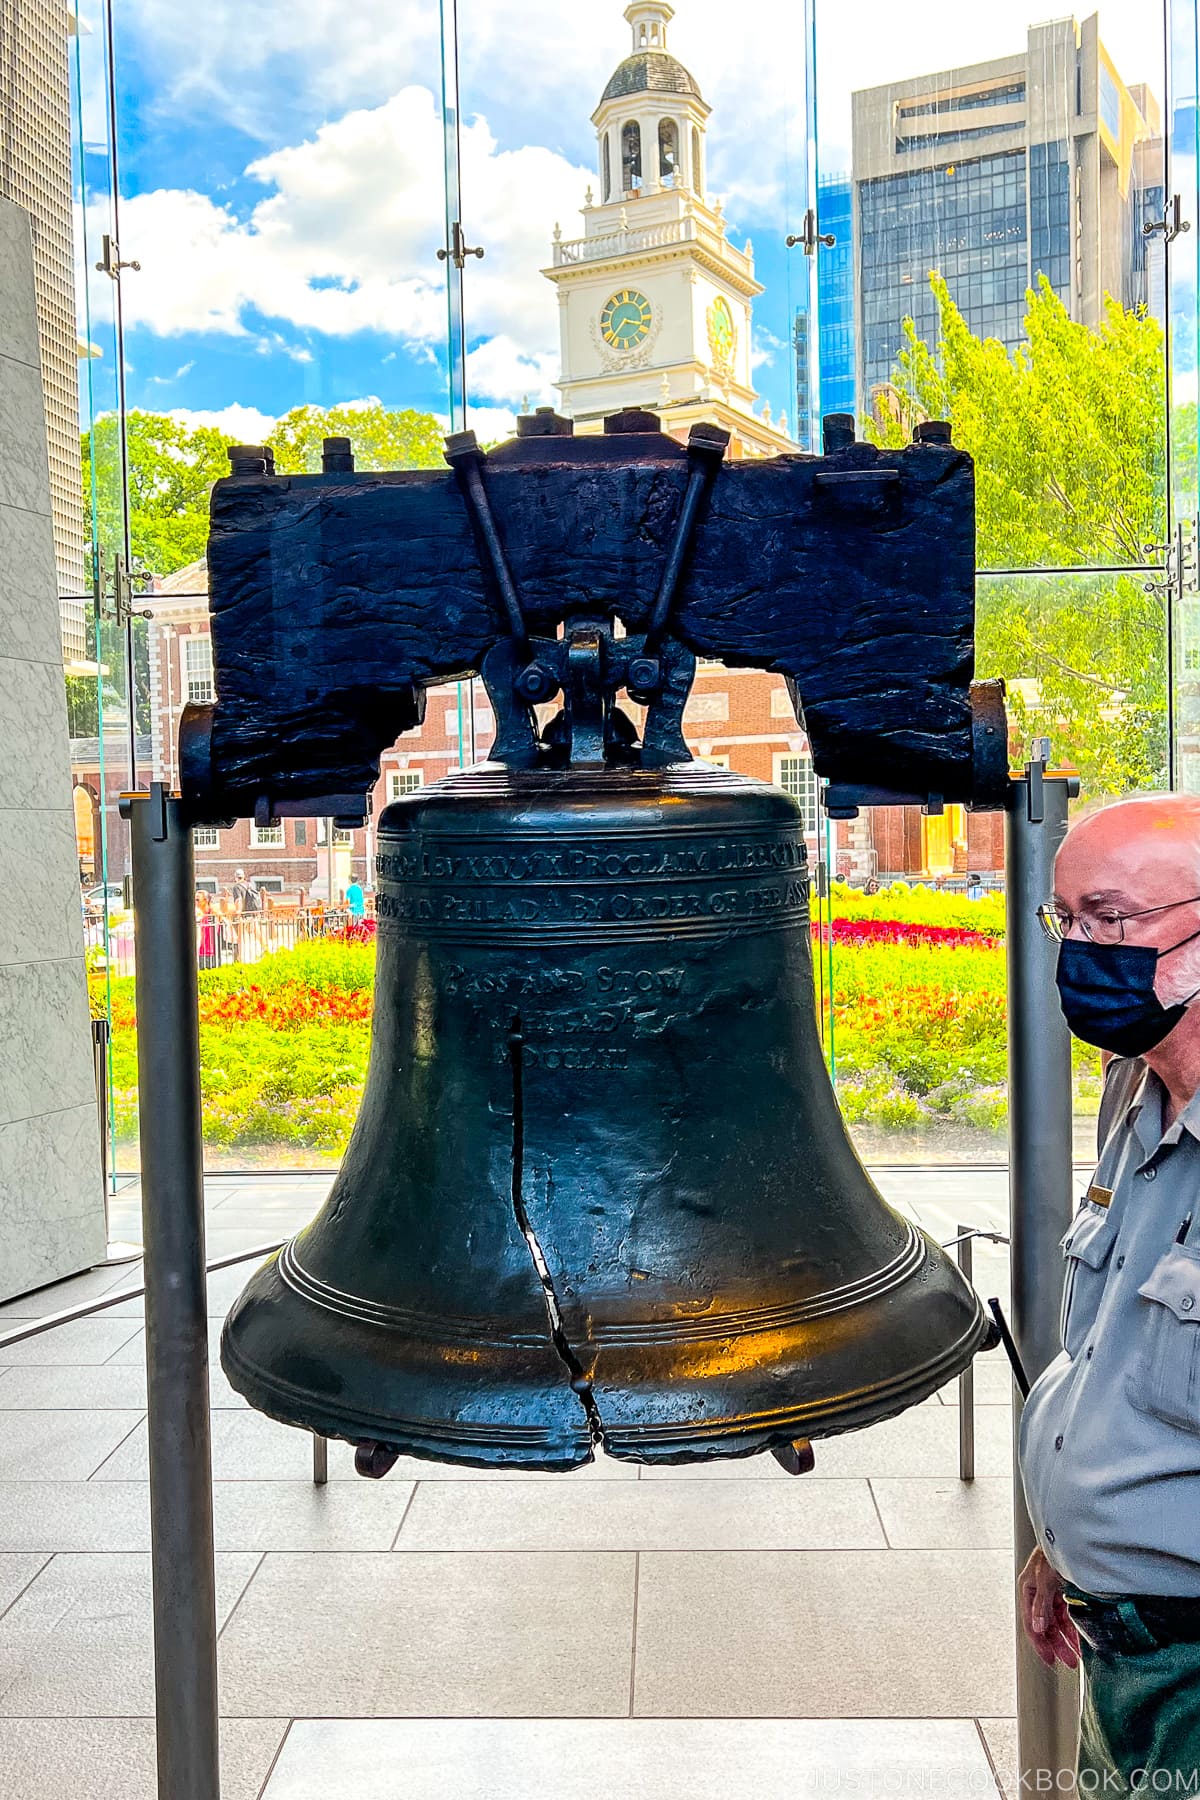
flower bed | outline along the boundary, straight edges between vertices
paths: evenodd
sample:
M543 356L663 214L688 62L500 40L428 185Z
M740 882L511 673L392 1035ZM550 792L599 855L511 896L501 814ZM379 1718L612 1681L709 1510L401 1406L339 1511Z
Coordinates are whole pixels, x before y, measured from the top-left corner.
M835 885L833 896L833 997L825 1020L843 1113L876 1153L909 1132L985 1138L995 1145L1006 1119L1005 975L1003 903L995 896L976 902L897 884L872 897ZM265 956L258 963L200 972L200 1040L206 1143L235 1160L282 1155L309 1161L340 1157L358 1109L368 1059L375 945L346 934ZM112 980L113 1070L118 1138L128 1145L136 1138L136 1026L132 977ZM1086 1106L1098 1098L1098 1057L1081 1047L1077 1059L1077 1091ZM101 1010L106 990L103 975L92 976L94 1009Z

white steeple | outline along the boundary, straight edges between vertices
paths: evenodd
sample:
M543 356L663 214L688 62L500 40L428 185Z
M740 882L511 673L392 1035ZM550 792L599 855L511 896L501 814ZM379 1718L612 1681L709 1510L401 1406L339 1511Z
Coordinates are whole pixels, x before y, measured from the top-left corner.
M709 111L694 77L667 49L668 26L675 13L670 0L631 0L624 13L632 34L632 51L617 67L592 118L597 130L601 205L644 198L675 188L704 198L704 138Z
M625 18L630 23L633 35L633 53L652 51L667 51L667 27L674 14L674 7L665 0L633 0L624 13Z
M562 364L559 386L562 409L583 433L600 429L604 417L632 406L656 408L677 436L698 420L715 419L733 433L733 455L777 454L792 447L784 431L759 413L751 366L752 305L763 289L755 277L752 252L732 244L719 205L706 197L705 138L710 111L695 77L671 52L666 38L676 8L667 0L619 0L632 33L632 47L611 74L591 119L597 131L599 195L587 194L582 238L553 237L552 265L543 271L559 291Z

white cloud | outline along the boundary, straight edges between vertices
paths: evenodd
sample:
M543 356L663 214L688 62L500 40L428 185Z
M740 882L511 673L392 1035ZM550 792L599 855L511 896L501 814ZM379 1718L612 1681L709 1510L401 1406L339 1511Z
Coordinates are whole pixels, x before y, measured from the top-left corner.
M530 355L508 335L502 334L482 343L469 353L466 364L468 394L480 396L486 400L524 400L527 396L533 404L553 401L556 397L553 385L559 373L559 357L557 352Z
M243 0L206 0L201 29L182 31L179 0L129 0L122 41L136 50L151 107L176 118L182 113L230 125L261 141L279 128L280 120L313 119L356 104L375 101L415 80L434 84L439 70L438 6L428 0L289 0L287 5L247 6Z
M243 443L261 443L268 437L276 422L274 418L254 408L234 404L218 410L175 408L170 410L169 416L179 422L189 431L205 426L215 428Z
M321 127L312 138L257 159L246 172L268 190L245 218L201 192L162 189L129 198L123 205L123 250L142 261L142 273L125 289L126 319L161 334L210 331L244 336L257 330L253 315L298 330L344 337L365 329L392 334L409 346L441 344L445 331L444 269L435 256L444 231L440 167L442 130L431 91L410 86L375 109L354 111ZM539 268L549 260L553 224L581 202L589 173L541 146L499 151L485 119L477 119L462 132L464 190L472 195L472 216L482 222L487 258L470 269L467 324L472 338L496 334L528 345L532 371L518 387L488 388L490 398L518 396L557 343L557 304ZM312 353L270 333L262 343L306 361ZM498 351L482 372L501 365Z
M268 131L302 135L335 110L376 106L408 84L435 89L439 84L438 5L427 0L289 0L287 7L247 7L244 0L206 0L203 31L180 32L178 0L128 0L122 31L146 83L146 101L175 117L192 112L207 128L229 122L261 141ZM725 195L734 226L791 230L804 211L806 179L805 7L794 0L677 0L669 45L695 76L713 111L709 134L711 186ZM620 0L529 0L517 12L508 0L464 0L458 13L463 118L488 115L505 145L541 140L573 159L592 159L590 116L607 76L630 48ZM850 94L854 89L1021 51L1029 25L1048 14L1031 0L993 0L985 8L951 0L816 0L816 95L824 168L841 169L848 165ZM1161 17L1142 0L1106 0L1100 17L1104 41L1126 81L1154 80L1162 65ZM467 194L470 218L495 222Z
M750 363L752 371L762 366L772 366L775 361L776 352L786 348L782 340L763 326L757 325L753 329L750 351Z

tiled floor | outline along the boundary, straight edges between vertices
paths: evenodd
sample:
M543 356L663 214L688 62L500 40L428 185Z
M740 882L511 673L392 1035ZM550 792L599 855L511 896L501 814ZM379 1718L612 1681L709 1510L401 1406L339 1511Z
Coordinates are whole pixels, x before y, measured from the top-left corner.
M1011 1462L1008 1371L993 1357L977 1369L977 1481L960 1483L954 1389L877 1428L817 1446L816 1472L790 1480L771 1459L652 1472L604 1461L571 1476L500 1476L404 1462L378 1486L356 1479L346 1446L331 1445L328 1486L312 1486L311 1440L250 1412L214 1368L212 1398L225 1800L738 1800L796 1800L846 1793L990 1794L1012 1757ZM144 1372L138 1301L0 1352L0 1788L5 1800L152 1800L154 1784ZM219 1178L208 1190L210 1256L286 1237L320 1204L329 1178ZM882 1190L943 1241L965 1222L1003 1229L1007 1202L1002 1172L877 1171ZM136 1269L96 1272L0 1309L0 1328L130 1284ZM984 1296L1008 1289L1004 1253L980 1244L975 1277ZM235 1267L210 1281L214 1336L247 1271ZM112 1208L115 1237L137 1235L137 1191L124 1188Z

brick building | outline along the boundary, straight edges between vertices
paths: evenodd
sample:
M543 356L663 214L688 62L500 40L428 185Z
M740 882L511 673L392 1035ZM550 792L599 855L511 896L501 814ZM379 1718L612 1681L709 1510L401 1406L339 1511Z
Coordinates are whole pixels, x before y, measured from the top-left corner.
M693 755L783 788L800 800L812 861L827 858L826 828L805 735L797 726L782 678L757 671L729 669L718 663L701 663L685 714L685 735ZM262 888L293 900L339 898L352 878L373 886L373 824L352 832L330 831L325 819L285 819L263 828L243 819L227 830L198 830L196 838L197 877L209 887L228 887L239 867ZM1003 817L950 806L940 816L925 818L918 808L884 808L862 813L859 820L830 827L828 850L835 874L848 880L962 878L970 870L993 876L1003 867ZM151 766L154 778L178 782L177 735L183 705L215 698L205 565L202 560L161 581L150 599ZM493 713L481 681L430 689L424 723L385 753L373 797L372 820L396 797L486 757L495 733Z

